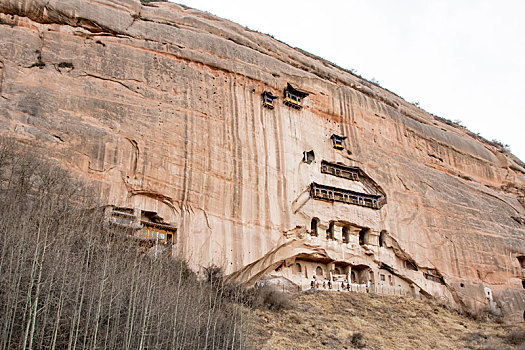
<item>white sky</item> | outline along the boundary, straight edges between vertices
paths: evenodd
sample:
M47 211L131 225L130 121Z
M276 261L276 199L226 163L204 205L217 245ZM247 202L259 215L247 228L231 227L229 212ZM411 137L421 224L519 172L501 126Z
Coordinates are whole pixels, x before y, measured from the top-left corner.
M525 99L525 0L325 0L254 1L242 0L174 0L179 3L214 14L261 32L271 34L277 39L331 61L344 68L354 69L364 78L377 80L381 85L411 102L419 102L421 107L434 114L455 121L459 121L471 130L490 140L495 139L509 145L512 152L525 162L525 109L522 103Z

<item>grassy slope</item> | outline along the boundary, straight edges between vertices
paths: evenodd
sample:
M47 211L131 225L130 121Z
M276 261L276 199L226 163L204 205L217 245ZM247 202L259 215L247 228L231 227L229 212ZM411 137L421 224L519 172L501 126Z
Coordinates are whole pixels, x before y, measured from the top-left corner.
M352 293L318 292L319 293L296 295L291 309L279 312L262 311L256 310L251 337L259 349L351 349L355 348L386 349L525 349L525 325L506 325L492 321L477 321L431 302L405 298ZM362 338L356 334L362 333Z

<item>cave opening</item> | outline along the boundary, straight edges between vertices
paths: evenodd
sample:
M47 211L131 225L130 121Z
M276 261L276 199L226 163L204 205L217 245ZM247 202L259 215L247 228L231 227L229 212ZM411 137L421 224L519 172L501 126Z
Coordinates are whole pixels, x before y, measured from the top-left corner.
M342 233L343 243L349 243L350 239L350 230L348 226L343 226L342 229Z
M379 240L379 245L380 247L384 247L386 243L386 234L387 236L386 230L382 230L380 233Z
M521 269L525 269L525 256L518 256L517 259L520 265Z
M359 235L359 244L362 245L368 244L369 237L369 233L370 229L364 228L360 230Z
M334 238L334 222L330 220L329 227L326 231L326 238L329 239L333 240Z
M314 236L318 236L318 227L319 219L317 218L312 218L311 223L311 235Z
M309 150L311 151L307 151L303 152L303 162L310 164L315 161L315 154L313 150Z
M317 278L322 278L323 276L323 270L321 266L317 266L315 271L316 277Z

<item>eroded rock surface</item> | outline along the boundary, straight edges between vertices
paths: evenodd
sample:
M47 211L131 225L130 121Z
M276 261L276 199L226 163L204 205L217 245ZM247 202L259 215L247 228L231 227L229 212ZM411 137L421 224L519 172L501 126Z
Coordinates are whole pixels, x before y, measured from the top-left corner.
M506 151L417 108L393 94L323 60L264 35L203 12L168 3L140 4L139 0L0 0L0 122L2 134L15 138L58 160L77 174L101 183L108 205L153 213L178 231L173 249L188 258L194 267L219 264L234 278L253 282L265 275L288 279L303 287L313 279L344 278L433 297L472 310L490 309L516 321L523 320L525 290L522 285L525 250L525 165ZM355 193L384 196L386 203L379 208L351 203L348 196L338 201L315 199L311 191L312 182ZM283 89L289 83L308 94L300 110L283 104ZM321 172L321 161L359 169L361 177L356 180ZM265 90L277 96L273 109L263 108L261 95ZM342 149L335 149L331 135L345 136Z

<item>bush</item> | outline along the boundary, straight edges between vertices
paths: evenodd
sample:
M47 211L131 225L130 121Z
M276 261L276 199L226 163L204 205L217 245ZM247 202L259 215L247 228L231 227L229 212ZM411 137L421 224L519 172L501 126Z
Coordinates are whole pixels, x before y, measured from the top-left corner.
M242 304L247 307L252 308L266 309L274 311L279 311L290 307L291 303L289 295L270 286L258 287L248 289L243 284L226 280L222 268L215 265L211 265L203 269L204 278L217 292L225 298L233 302Z
M279 291L274 288L270 286L264 286L259 288L253 288L251 291L250 303L252 307L261 308L265 308L269 310L275 311L279 311L290 308L291 302L289 295L283 292Z
M365 343L363 334L360 332L356 332L354 333L353 333L350 339L351 344L356 348L362 348L366 346L366 343Z
M507 334L505 338L506 342L512 345L520 345L525 344L525 330L516 330L512 332L508 334Z

